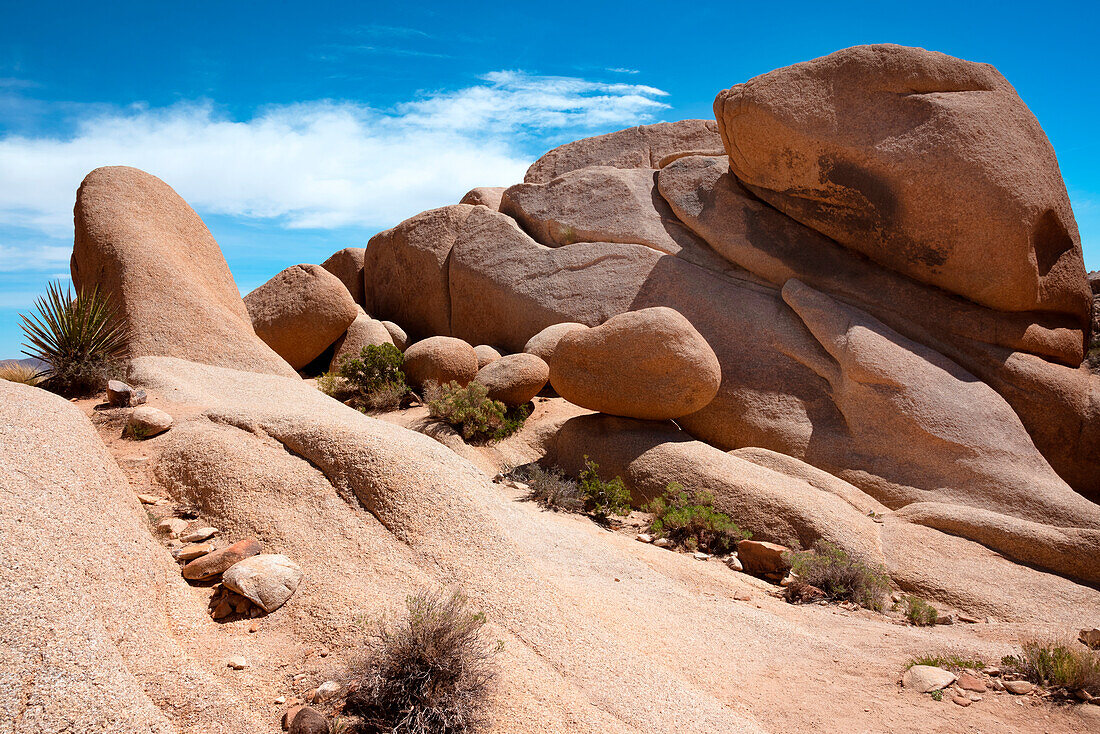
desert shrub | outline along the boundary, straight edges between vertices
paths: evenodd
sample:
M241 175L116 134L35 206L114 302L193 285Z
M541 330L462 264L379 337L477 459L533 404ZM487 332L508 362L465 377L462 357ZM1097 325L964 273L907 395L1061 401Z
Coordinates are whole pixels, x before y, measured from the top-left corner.
M43 380L39 370L31 366L12 361L0 364L0 380L4 380L17 383L34 386Z
M585 509L599 520L604 521L611 515L624 516L631 512L631 497L621 478L617 476L609 482L601 481L598 472L598 465L584 455L585 466L579 478L580 490L584 499Z
M911 658L904 667L907 669L915 665L924 665L942 668L947 670L958 671L966 669L981 670L985 667L985 663L979 660L967 657L963 653L951 652L940 652L936 653L929 653Z
M544 507L558 511L575 512L583 511L585 502L578 484L575 480L565 476L556 468L544 469L536 464L531 466L524 474L524 479L530 488L529 498L537 502Z
M911 623L917 626L930 626L934 625L938 616L937 610L925 601L917 597L907 596L903 601L905 614Z
M1023 677L1036 684L1075 690L1083 689L1095 695L1100 693L1100 653L1071 641L1031 640L1023 643L1019 654L1002 658L1002 667Z
M114 372L125 353L128 333L116 317L116 311L107 298L96 289L80 291L74 296L68 287L63 292L59 283L48 282L46 295L35 300L35 314L21 316L22 328L27 339L25 354L46 362L48 366L42 373L42 387L69 397L89 395L104 389L109 376Z
M803 582L821 589L828 598L836 600L849 600L869 609L880 611L883 607L883 599L889 587L888 577L883 571L874 569L851 557L836 545L824 540L819 540L812 551L793 552L788 555L792 571Z
M943 690L934 690L930 692L931 698L936 701L943 701Z
M409 392L402 369L404 356L393 344L366 345L357 357L343 357L334 370L325 373L318 378L317 385L321 391L364 412L390 410L400 407L402 400Z
M713 497L707 493L689 494L679 483L670 483L666 488L663 496L655 499L647 505L647 510L655 515L649 531L660 537L666 537L674 543L690 550L700 549L708 553L719 555L728 554L734 550L738 541L748 538L752 535L743 531L725 514L715 510Z
M529 409L526 405L509 408L504 403L488 398L486 386L472 382L466 388L453 381L444 385L430 386L425 392L429 413L435 419L450 425L460 432L465 440L476 442L502 439L512 434L522 426L529 413Z
M348 731L363 734L458 734L477 731L487 724L486 710L495 672L492 659L499 647L489 644L483 635L484 615L470 611L465 597L460 594L422 591L407 598L407 617L402 622L385 624L380 634L381 646L370 659L358 689L347 697L343 712L362 719L349 726Z

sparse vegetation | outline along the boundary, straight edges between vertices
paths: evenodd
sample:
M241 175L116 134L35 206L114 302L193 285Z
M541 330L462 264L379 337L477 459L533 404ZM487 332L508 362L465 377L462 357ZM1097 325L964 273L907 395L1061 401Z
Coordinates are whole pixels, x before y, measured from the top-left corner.
M943 690L935 690L930 693L931 698L936 701L943 701Z
M1003 657L1001 664L1005 670L1016 673L1033 683L1050 687L1061 687L1072 691L1085 690L1094 695L1100 695L1100 653L1072 641L1030 640L1023 643L1019 655Z
M789 556L792 572L799 577L800 581L822 590L827 598L835 600L847 600L869 609L881 611L884 605L883 600L889 587L888 578L884 571L874 569L851 557L839 547L827 541L819 540L812 551L791 552Z
M139 424L127 424L123 430L123 437L136 441L140 441L149 438L152 434L151 429Z
M529 408L525 405L509 408L504 403L488 398L486 386L473 382L464 388L454 381L440 386L430 386L424 391L430 416L457 429L465 440L475 442L500 440L512 434L520 428L529 414Z
M59 283L48 282L46 295L36 300L34 314L21 316L23 330L27 339L25 354L45 362L49 365L43 372L41 386L68 397L84 396L101 391L125 353L128 331L118 322L115 309L98 290L80 291L75 295L67 288L63 291Z
M500 645L493 646L483 637L484 615L470 611L466 599L461 594L423 591L407 598L407 617L399 623L384 625L380 635L381 647L370 660L357 690L346 698L344 713L361 719L348 725L346 732L357 734L458 734L478 731L487 724L486 712L495 672L492 660Z
M921 598L908 596L903 599L904 611L906 616L913 625L918 626L930 626L934 625L938 616L937 610Z
M691 551L700 550L715 555L723 555L733 552L738 541L751 537L751 533L743 531L726 515L714 509L714 498L707 493L689 494L679 483L672 483L667 486L663 496L653 500L646 509L655 515L650 531L657 537L666 537L674 543Z
M11 362L0 363L0 380L4 380L17 383L34 386L38 385L42 379L40 371L30 366L11 361Z
M318 388L323 392L364 412L373 412L397 409L409 391L402 368L404 360L403 354L392 344L364 346L358 357L344 357L335 369L320 376L317 381Z
M580 512L584 510L585 502L578 483L574 480L563 475L561 471L555 468L545 469L535 464L525 472L524 479L530 488L529 498L549 509L568 512Z
M937 667L957 672L966 669L981 670L986 667L984 662L953 652L943 652L922 655L913 658L908 661L905 667L907 669L916 665L921 665Z
M607 483L599 478L599 466L585 455L585 467L582 471L579 480L581 493L584 498L585 509L600 521L606 521L610 515L624 516L631 512L631 498L621 478L617 476Z

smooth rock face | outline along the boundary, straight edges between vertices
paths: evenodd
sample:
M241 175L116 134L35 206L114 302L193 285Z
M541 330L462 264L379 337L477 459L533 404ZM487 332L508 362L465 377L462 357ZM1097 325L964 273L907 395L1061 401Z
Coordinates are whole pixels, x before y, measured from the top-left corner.
M421 386L431 382L441 385L454 381L464 386L474 379L478 371L478 358L472 346L460 339L443 336L436 336L417 342L406 349L403 370L411 384Z
M296 592L303 575L301 568L283 554L259 554L244 559L234 564L223 573L222 582L227 588L247 598L269 613L279 608Z
M570 331L559 339L550 364L550 380L555 390L564 398L582 407L619 416L656 420L675 418L700 410L713 400L721 383L721 365L707 342L682 315L670 308L657 307L617 315L594 329Z
M131 357L154 355L177 357L201 363L292 377L297 373L257 337L236 285L217 244L197 214L163 181L138 169L120 166L99 168L89 173L80 186L74 211L75 240L71 266L73 282L77 289L96 287L108 295L130 329L128 352Z
M723 148L714 120L684 120L635 127L595 137L575 141L558 147L541 156L528 170L524 178L525 183L545 183L570 171L593 166L608 166L618 168L659 168L663 162L671 157L688 152L718 154Z
M570 332L590 328L586 325L574 322L564 322L549 326L540 331L529 339L524 346L522 351L539 357L548 364L562 336Z
M771 574L785 574L791 566L784 556L790 549L784 546L773 543L755 540L743 540L738 543L737 550L738 557L742 564L745 572L756 575Z
M478 358L478 369L480 370L488 364L501 358L500 352L491 346L482 344L474 347L475 352Z
M248 538L213 552L189 562L182 570L183 577L189 580L205 580L221 574L240 561L260 553L262 549L261 544L254 538Z
M549 377L549 366L540 358L531 354L520 353L505 356L493 361L479 370L474 380L488 388L488 397L511 406L520 405L529 401L544 387Z
M334 371L344 359L358 357L366 346L379 346L383 344L394 344L389 331L383 323L371 318L360 311L343 336L336 340L334 352L329 369Z
M505 187L476 187L465 194L460 201L460 204L479 205L487 207L492 210L499 211Z
M350 293L339 279L320 265L301 264L287 268L247 295L244 300L258 335L297 370L303 368L337 340L348 328L359 313Z
M139 438L147 438L161 434L171 428L173 421L172 417L162 410L149 406L140 406L133 411L127 422L127 431L132 435Z
M326 718L320 713L312 708L306 706L299 709L291 721L289 727L290 734L329 734L330 730L329 724Z
M919 665L912 665L903 675L902 681L904 686L915 690L920 693L928 693L945 688L955 682L956 676L951 672L935 666Z
M399 350L404 351L408 344L408 338L406 332L398 325L391 321L381 321L389 334L394 344Z
M856 46L821 58L776 70L719 93L713 105L733 172L753 193L785 213L889 268L992 308L1008 311L1051 311L1073 315L1080 326L1087 323L1091 301L1086 285L1079 235L1053 150L1037 121L1009 83L992 67L920 49L891 45Z
M321 266L337 277L346 287L355 303L362 304L364 295L363 276L363 270L366 248L349 247L338 251L323 262Z

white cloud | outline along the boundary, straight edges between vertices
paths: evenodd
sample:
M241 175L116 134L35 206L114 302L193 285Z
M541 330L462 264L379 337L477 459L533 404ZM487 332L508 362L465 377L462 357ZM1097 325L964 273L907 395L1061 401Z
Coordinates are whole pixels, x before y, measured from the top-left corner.
M432 92L388 110L344 102L321 101L266 107L244 122L231 120L210 103L184 103L158 110L139 106L107 111L97 108L67 138L11 135L0 138L0 224L26 228L54 237L71 237L73 194L87 171L103 165L132 165L161 177L200 212L273 220L285 227L385 226L427 208L454 202L468 189L479 185L507 185L521 180L539 138L571 138L648 121L667 106L659 100L666 92L642 85L610 84L573 78L533 76L513 70L488 73L477 85L455 91ZM0 249L0 271L61 260L57 247L38 248L39 252L16 252Z
M67 266L72 252L71 246L38 245L6 245L0 244L0 272L37 271L47 270L61 266Z

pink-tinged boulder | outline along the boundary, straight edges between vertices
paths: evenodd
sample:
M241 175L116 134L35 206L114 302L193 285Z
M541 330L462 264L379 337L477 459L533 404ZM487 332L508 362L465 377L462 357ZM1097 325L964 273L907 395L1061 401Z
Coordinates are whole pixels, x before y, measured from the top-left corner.
M529 339L523 348L523 352L537 356L548 364L551 360L558 343L565 334L573 331L587 329L586 325L574 322L564 322L551 325L540 331Z
M335 349L329 368L334 370L344 359L358 357L366 346L378 346L394 343L389 331L383 323L371 318L360 311L345 333L335 343Z
M775 70L719 93L713 106L733 172L754 194L787 214L893 270L987 306L1006 311L1048 311L1071 315L1081 327L1087 323L1090 305L1078 231L1053 149L1036 119L1011 86L992 66L964 61L940 53L893 45L852 47L818 59Z
M552 150L540 157L527 171L524 181L528 183L545 183L570 171L593 166L609 166L617 168L659 168L662 163L678 155L689 153L720 153L723 145L713 120L683 120L640 126L568 143Z
M368 244L364 265L364 307L376 319L393 321L401 325L412 339L450 334L451 309L448 279L448 260L453 246L468 217L475 211L488 213L487 208L461 204L424 212L374 236Z
M130 357L165 356L234 369L296 377L295 371L257 336L220 248L200 218L173 189L156 177L135 168L116 166L95 169L84 179L78 191L74 211L75 239L71 265L72 280L77 289L96 288L109 297L130 330L126 348Z
M337 277L345 285L356 304L362 304L364 295L363 276L363 269L365 257L365 248L348 247L337 251L322 263L322 267Z
M474 347L475 352L478 358L478 367L479 371L487 365L501 358L500 352L491 346L482 344Z
M721 367L711 347L685 317L671 308L657 307L621 314L592 329L570 331L559 340L550 364L550 380L555 390L563 397L576 405L612 415L653 420L676 418L701 410L715 398L721 382Z
M501 200L506 187L476 187L465 194L460 201L460 204L478 205L487 207L494 211L500 210Z
M791 551L786 547L773 543L754 540L743 540L737 543L737 554L745 572L754 575L777 574L784 574L791 567L786 555Z
M479 369L474 381L486 387L488 391L487 396L511 406L520 405L528 402L545 386L549 376L549 366L540 358L531 354L520 353L504 356Z
M198 581L212 578L223 573L235 564L245 559L260 554L263 548L257 539L250 537L191 561L184 566L182 573L185 579Z
M299 264L283 270L266 283L246 295L244 300L257 334L282 357L296 369L302 369L337 340L354 321L359 311L349 292L339 279L321 266L309 264Z
M478 359L473 347L460 339L443 336L436 336L414 343L405 350L403 370L412 385L422 387L431 382L441 385L453 381L464 387L473 380L478 371Z
M394 344L399 350L404 351L408 344L408 338L406 332L397 324L391 321L385 320L381 322L389 334Z

